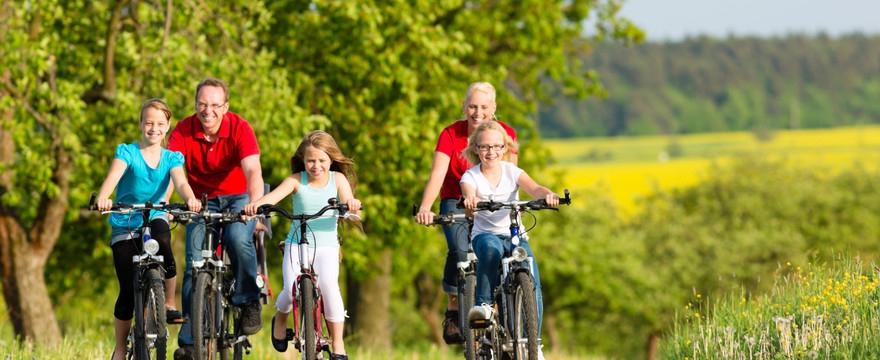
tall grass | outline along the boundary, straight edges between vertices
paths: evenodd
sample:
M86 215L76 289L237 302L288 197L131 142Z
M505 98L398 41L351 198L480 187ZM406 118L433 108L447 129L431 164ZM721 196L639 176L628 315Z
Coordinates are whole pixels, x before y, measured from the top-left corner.
M857 261L837 261L829 265L812 265L807 269L793 268L789 265L783 266L776 284L770 294L750 299L745 295L725 297L710 307L706 314L700 307L689 306L681 313L681 317L661 345L663 358L676 359L753 359L826 358L859 359L880 358L880 316L877 309L880 294L877 289L880 280L874 271Z

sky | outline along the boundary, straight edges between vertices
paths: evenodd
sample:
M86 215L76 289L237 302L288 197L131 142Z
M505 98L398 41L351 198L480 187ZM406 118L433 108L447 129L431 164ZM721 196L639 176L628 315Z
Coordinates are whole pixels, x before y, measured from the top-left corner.
M824 32L833 36L856 32L872 34L880 33L880 0L708 0L624 0L621 12L622 16L629 19L646 32L648 41L680 40L688 36L703 34L724 38L728 35L781 36L791 33L814 34Z

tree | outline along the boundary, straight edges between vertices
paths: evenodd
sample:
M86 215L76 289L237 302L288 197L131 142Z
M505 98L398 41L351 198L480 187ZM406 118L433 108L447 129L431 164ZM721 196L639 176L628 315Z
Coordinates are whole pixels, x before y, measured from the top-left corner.
M120 0L108 3L80 1L3 2L0 8L0 126L0 259L2 266L4 299L17 336L47 344L58 343L60 334L43 278L46 261L68 224L78 220L78 210L103 177L117 143L138 140L137 112L142 101L151 97L164 97L178 116L192 111L194 84L208 75L229 80L232 90L232 109L250 118L259 134L274 129L296 134L321 122L322 118L308 115L293 104L297 94L290 87L283 69L273 68L274 56L257 48L256 35L267 24L268 14L261 3L239 1L216 5L204 3L161 3ZM272 138L262 144L290 153L293 145ZM91 240L103 245L107 233L91 235ZM279 164L284 156L267 154L267 162Z

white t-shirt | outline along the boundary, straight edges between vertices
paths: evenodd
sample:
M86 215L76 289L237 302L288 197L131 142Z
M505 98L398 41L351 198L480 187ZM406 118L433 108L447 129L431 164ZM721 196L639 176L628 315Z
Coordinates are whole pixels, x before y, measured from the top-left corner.
M523 171L511 162L501 161L501 177L497 186L493 186L480 170L480 165L473 166L465 172L460 180L460 184L467 184L476 188L476 196L482 201L494 200L500 202L519 201L517 180ZM472 238L479 234L486 233L505 235L510 235L510 210L502 209L494 212L484 210L475 212L474 223L471 234Z

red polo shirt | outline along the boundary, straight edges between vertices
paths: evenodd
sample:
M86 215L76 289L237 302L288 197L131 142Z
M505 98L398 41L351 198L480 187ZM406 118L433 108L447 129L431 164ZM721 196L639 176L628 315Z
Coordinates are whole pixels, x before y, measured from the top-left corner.
M241 160L248 156L261 153L253 130L246 120L234 113L228 111L222 120L215 142L208 142L199 119L195 114L179 122L169 137L168 146L169 150L181 152L184 156L188 182L199 199L205 193L211 198L223 195L234 195L247 193L247 181L241 166Z
M468 144L468 125L466 120L460 120L447 127L441 133L435 151L443 153L450 157L450 162L441 188L440 199L459 199L461 196L461 188L459 183L463 174L472 166L462 153ZM498 121L512 139L516 141L516 134L514 129L505 123Z

